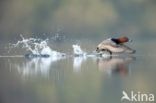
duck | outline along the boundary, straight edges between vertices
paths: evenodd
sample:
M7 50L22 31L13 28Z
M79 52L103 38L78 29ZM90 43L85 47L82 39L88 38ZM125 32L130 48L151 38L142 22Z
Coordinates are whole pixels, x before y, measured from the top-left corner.
M125 53L132 54L136 52L136 51L132 49L126 45L124 44L131 41L133 41L128 38L129 37L124 36L123 37L115 38L109 38L103 41L97 45L96 52L98 53L102 53L106 52L110 54L115 53Z

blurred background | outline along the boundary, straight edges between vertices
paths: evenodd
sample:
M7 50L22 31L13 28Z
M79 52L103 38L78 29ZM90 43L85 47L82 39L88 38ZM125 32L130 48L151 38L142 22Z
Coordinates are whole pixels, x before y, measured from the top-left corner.
M43 36L45 33L47 37L55 34L56 32L61 31L63 35L67 37L74 38L97 38L115 36L122 35L126 35L130 37L137 38L145 39L147 38L151 39L156 37L155 35L156 31L156 0L117 0L119 1L113 0L10 0L0 0L0 36L1 36L0 40L3 41L18 38L20 34L30 37L35 35L36 36Z
M0 103L105 103L121 103L122 92L124 89L128 93L133 90L136 92L148 93L152 93L156 94L156 86L155 79L156 67L155 63L156 59L156 48L154 48L156 41L156 0L0 0L0 57L0 82ZM92 58L76 58L76 57L57 60L48 60L54 58L39 58L30 60L25 58L20 58L16 57L12 58L2 57L6 55L24 55L28 52L24 49L18 48L14 48L9 51L8 48L10 49L8 43L12 44L23 39L19 36L22 34L24 38L30 38L30 37L43 39L50 38L50 47L55 50L69 54L73 53L72 50L72 44L79 43L84 51L89 52L95 50L96 45L104 39L110 37L127 36L134 41L129 46L137 51L131 58L122 58L103 60Z

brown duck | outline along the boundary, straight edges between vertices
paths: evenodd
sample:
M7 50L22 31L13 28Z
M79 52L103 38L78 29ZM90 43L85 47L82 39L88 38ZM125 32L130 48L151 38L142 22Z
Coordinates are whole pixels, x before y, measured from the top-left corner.
M135 53L135 50L134 50L129 47L125 45L125 43L131 41L126 37L121 37L119 38L110 38L103 41L99 44L98 45L96 49L97 54L98 53L101 53L102 51L102 53L107 51L108 52L111 54L114 53L127 53L131 54Z

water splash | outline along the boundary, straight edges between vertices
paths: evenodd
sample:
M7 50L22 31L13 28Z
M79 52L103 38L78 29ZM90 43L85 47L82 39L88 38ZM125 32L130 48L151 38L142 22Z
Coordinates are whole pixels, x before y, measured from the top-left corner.
M78 57L76 56L83 57L98 57L96 56L105 57L110 57L110 55L104 54L100 55L102 54L97 54L99 53L92 51L94 52L88 53L86 52L81 49L80 45L74 44L72 45L73 49L73 54L75 55L68 55L64 53L59 52L55 50L52 50L48 45L49 40L47 39L45 40L33 38L27 38L29 39L22 37L24 36L20 35L22 39L22 40L19 41L15 44L11 44L12 46L12 48L20 48L20 50L22 50L26 51L27 54L23 54L26 55L24 56L29 58L40 57L54 57L56 58L65 56L67 57L71 56L76 57L74 56Z
M72 45L74 54L76 56L86 56L88 54L82 50L80 46L76 44L77 45Z
M20 47L24 49L26 49L26 51L28 51L32 53L34 55L41 55L56 56L64 56L65 54L66 53L61 53L51 49L48 45L48 39L44 40L32 38L28 38L28 39L25 38L21 35L20 35L22 39L22 40L17 42L16 44L12 44L12 46L13 48Z

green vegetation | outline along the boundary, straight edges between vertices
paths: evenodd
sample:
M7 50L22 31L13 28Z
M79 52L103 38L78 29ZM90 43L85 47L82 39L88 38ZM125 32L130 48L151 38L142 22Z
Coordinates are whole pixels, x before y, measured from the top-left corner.
M119 34L131 36L140 37L140 36L145 37L150 36L151 38L155 37L156 29L156 20L155 22L156 14L156 8L155 4L156 4L154 0L118 0L120 1L112 0L10 0L3 0L0 4L1 8L0 25L0 32L1 38L9 39L13 37L17 37L21 34L25 34L29 36L33 33L37 35L38 34L48 33L51 32L56 33L59 28L61 28L65 35L69 36L82 38L85 37L90 37L92 38L96 36L101 37L105 36L103 35L108 33L111 37L113 33L114 34Z

